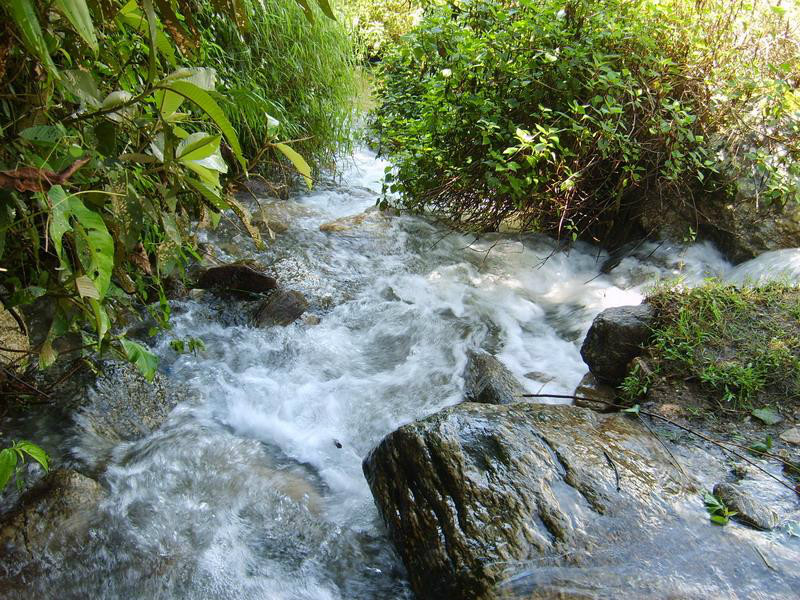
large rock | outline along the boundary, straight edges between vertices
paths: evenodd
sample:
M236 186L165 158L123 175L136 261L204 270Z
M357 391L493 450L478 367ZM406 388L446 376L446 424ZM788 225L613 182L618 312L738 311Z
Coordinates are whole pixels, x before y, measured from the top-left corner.
M14 367L26 365L28 354L30 350L30 344L27 333L23 328L21 316L18 321L10 311L4 308L0 307L0 364L6 366L10 366Z
M492 404L510 404L524 401L523 395L527 393L520 383L508 369L495 357L483 351L470 351L464 374L465 381L464 394L465 401Z
M25 494L14 511L5 517L0 528L0 554L7 569L17 563L21 565L36 559L46 559L53 553L86 541L92 516L101 500L106 496L105 491L99 483L72 470L60 469L51 472Z
M129 442L142 438L159 428L178 403L190 400L191 394L187 387L173 384L164 376L157 372L152 383L147 382L134 366L127 363L109 363L103 366L103 374L97 380L94 387L89 390L87 400L75 416L76 427L73 454L97 473L103 469L113 450L120 442Z
M277 283L276 279L245 264L235 263L206 269L200 273L195 284L196 288L231 292L236 293L263 294L277 288Z
M771 530L779 524L779 517L770 507L758 501L752 496L746 493L740 486L729 483L717 483L713 489L713 494L719 498L730 510L736 513L733 518L746 524L761 530Z
M710 524L697 492L705 483L683 474L655 437L630 416L600 414L573 406L521 403L504 406L463 403L399 428L384 438L363 462L364 472L387 530L407 569L412 587L418 600L484 600L506 598L760 598L782 597L800 583L796 567L800 550L776 547L770 538L743 538ZM770 570L754 559L757 543L761 552L769 553ZM696 464L702 466L715 462L703 451Z
M650 336L652 323L655 317L655 310L648 303L636 306L625 306L606 309L594 319L581 348L581 355L593 375L601 381L612 384L618 384L626 375L628 363L642 352L642 346Z
M308 303L304 296L299 292L292 290L280 290L262 302L257 309L254 316L254 326L266 328L277 325L282 326L287 326L300 317L308 308Z

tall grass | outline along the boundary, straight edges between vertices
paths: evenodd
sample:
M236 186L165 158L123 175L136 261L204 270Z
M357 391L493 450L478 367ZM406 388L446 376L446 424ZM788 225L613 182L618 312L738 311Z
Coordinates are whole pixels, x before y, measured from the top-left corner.
M220 90L225 97L222 107L239 134L246 155L256 156L265 151L267 140L295 140L293 146L317 167L331 164L337 152L350 149L350 128L357 88L353 45L342 24L323 17L317 6L313 7L316 17L311 24L295 0L275 0L264 4L250 0L244 1L249 17L249 25L243 34L232 21L215 18L211 3L204 0L205 7L197 17L202 36L201 48L203 65L216 68L221 80ZM271 125L268 115L279 121L277 126ZM268 151L261 157L270 159Z

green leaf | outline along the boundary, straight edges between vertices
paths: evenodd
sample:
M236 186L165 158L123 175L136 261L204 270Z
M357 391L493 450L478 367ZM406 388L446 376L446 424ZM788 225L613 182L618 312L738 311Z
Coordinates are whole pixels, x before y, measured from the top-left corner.
M17 454L12 449L7 448L0 451L0 492L4 489L15 469L17 462Z
M9 12L14 23L20 31L24 42L29 51L37 57L57 80L59 75L49 53L46 42L43 36L33 3L29 0L6 0L4 4Z
M193 102L215 123L227 140L235 156L245 171L246 165L239 142L234 129L230 122L218 105L208 93L189 81L179 80L175 81L163 81L159 87L175 92Z
M66 232L73 231L69 222L70 208L69 198L61 185L51 187L48 193L48 199L51 205L50 212L50 219L49 234L55 248L58 256L63 262L62 253L62 240L63 236Z
M183 179L188 184L216 209L222 211L230 208L228 202L203 182L189 177Z
M620 412L635 414L635 415L639 415L640 413L640 404L636 404L630 408L624 409Z
M63 88L83 102L94 108L99 108L101 104L101 96L94 78L91 73L77 69L62 72L62 77L61 84Z
M17 451L21 451L31 457L43 467L46 472L49 469L48 462L48 456L44 450L35 444L25 441L20 441L13 446Z
M778 412L771 408L766 407L764 408L756 409L751 412L752 416L758 419L767 425L775 425L783 421L783 417Z
M99 52L99 47L89 10L84 0L55 0L55 5L67 18L73 26L75 30L84 40L96 54Z
M137 367L141 373L149 383L153 381L158 363L158 358L141 345L124 337L119 339L127 359Z
M176 158L183 161L191 161L202 160L210 156L219 150L221 137L203 133L195 133L179 144L176 150Z
M110 329L110 320L104 308L97 299L89 299L89 302L95 316L95 325L98 338L98 348Z
M308 4L307 0L296 0L297 4L301 7L307 19L310 23L314 23L314 15L309 4Z
M317 3L320 7L325 15L329 18L335 21L336 19L335 15L328 0L317 0Z
M52 146L60 142L66 136L63 127L43 125L39 125L26 128L19 132L19 137L37 145Z
M729 522L729 518L726 516L718 514L710 515L710 520L714 523L721 526L726 526Z
M313 182L311 176L311 171L310 167L303 157L288 145L283 143L277 143L273 145L286 156L292 163L296 169L304 178L309 189L311 189Z
M71 196L69 200L70 206L70 214L75 217L75 240L79 259L88 276L92 281L100 294L100 299L104 298L109 287L113 268L114 254L114 242L103 220L99 214L87 208L78 196Z

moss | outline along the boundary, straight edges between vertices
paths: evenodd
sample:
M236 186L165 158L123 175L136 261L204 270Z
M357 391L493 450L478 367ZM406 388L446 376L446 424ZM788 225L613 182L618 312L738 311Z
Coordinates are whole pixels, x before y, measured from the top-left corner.
M689 386L720 408L737 412L770 405L780 408L800 404L800 288L779 284L770 284L764 287L742 289L712 281L695 289L665 288L655 291L647 300L656 308L657 317L646 353L649 371L634 366L621 387L623 396L643 395L656 380Z

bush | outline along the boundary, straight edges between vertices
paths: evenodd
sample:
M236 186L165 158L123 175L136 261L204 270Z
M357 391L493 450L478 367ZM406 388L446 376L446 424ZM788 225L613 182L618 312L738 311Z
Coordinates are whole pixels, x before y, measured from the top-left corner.
M476 0L430 8L421 25L387 56L382 67L381 105L375 113L382 147L396 165L388 181L408 209L432 212L461 228L476 231L492 230L513 219L518 227L604 242L625 235L643 198L660 197L678 204L718 186L720 132L724 132L728 158L760 151L741 141L753 138L754 120L782 142L785 152L764 156L759 166L773 181L771 199L799 199L797 159L800 155L797 36L782 8L745 11L739 3L640 0L504 1ZM788 122L788 129L778 131L775 124ZM756 114L758 119L743 119L743 114Z
M420 2L413 0L343 0L336 5L341 18L355 40L363 59L376 59L382 57L387 48L399 42L400 38L411 30L417 17L421 14Z
M10 0L1 6L9 22L0 41L0 125L4 142L0 150L0 254L3 276L0 297L3 307L16 315L19 308L37 302L37 313L50 317L49 330L32 348L41 369L51 365L63 351L76 349L83 355L112 352L132 362L152 379L157 359L116 327L125 313L147 305L162 327L168 327L169 309L162 282L167 277L181 275L183 267L195 257L193 233L197 226L213 226L229 208L239 217L256 244L262 243L244 208L227 191L232 176L245 174L270 152L283 154L311 186L310 165L278 136L298 133L314 137L305 147L327 157L340 138L345 116L350 60L341 28L320 22L332 16L327 0L318 0L320 10L303 1L307 18L316 22L306 42L299 22L304 12L286 0L246 5L197 4L185 0L172 4L149 0L88 4L83 0L56 3ZM238 89L267 99L285 121L271 131L269 110L246 112ZM232 47L209 52L197 37L199 27L204 36L228 34ZM202 64L218 67L224 78L218 87L218 73ZM259 151L247 157L243 148Z

